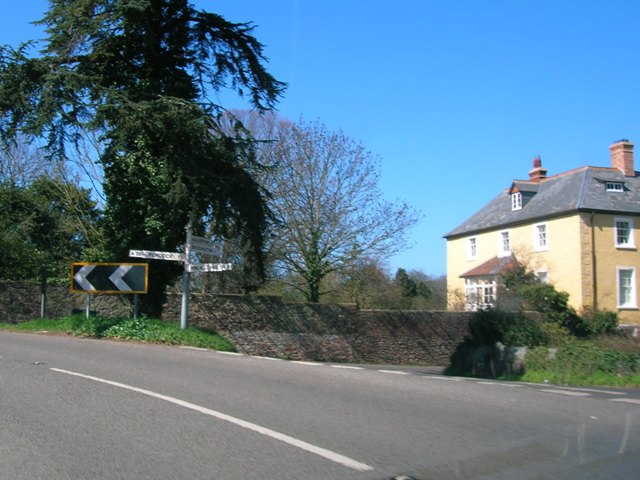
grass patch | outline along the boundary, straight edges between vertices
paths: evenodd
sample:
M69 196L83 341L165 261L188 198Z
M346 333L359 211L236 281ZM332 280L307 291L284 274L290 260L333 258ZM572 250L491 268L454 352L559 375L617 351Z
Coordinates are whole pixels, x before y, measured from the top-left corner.
M6 323L0 322L0 330L5 330L21 332L55 332L72 333L72 316L59 319L38 319L20 323Z
M560 385L589 386L631 387L636 388L640 388L640 374L625 376L620 376L602 372L587 374L576 372L536 371L529 371L517 380L522 381L536 383L548 383Z
M0 329L21 332L53 332L66 333L95 338L106 338L130 340L161 344L191 346L212 349L222 351L235 351L235 347L228 340L213 332L195 327L190 327L185 330L181 329L179 325L145 317L137 319L121 318L91 317L87 319L84 315L76 315L57 319L39 319L16 324L0 323Z
M585 340L573 339L566 341L552 353L548 347L538 347L529 351L526 358L527 369L520 380L538 383L546 381L556 384L592 386L640 387L640 355L636 350L637 341L633 339L599 337L591 340ZM620 348L623 344L627 348Z

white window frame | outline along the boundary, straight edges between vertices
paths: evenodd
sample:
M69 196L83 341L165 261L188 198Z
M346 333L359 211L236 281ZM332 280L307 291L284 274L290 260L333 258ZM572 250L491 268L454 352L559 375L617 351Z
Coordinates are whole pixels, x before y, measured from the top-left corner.
M502 257L511 255L511 243L510 234L509 230L503 230L498 232L498 256Z
M515 192L511 194L511 207L512 211L516 211L522 209L522 194L519 192Z
M618 309L638 309L637 300L636 277L636 268L628 266L620 266L616 268L617 304ZM627 296L622 294L622 272L631 272L628 299L622 298Z
M534 239L533 239L535 251L547 251L549 248L548 223L544 222L542 223L538 223L533 225L533 231ZM541 233L540 228L543 227L544 229L543 235L544 241L541 241Z
M478 249L477 241L477 237L469 237L467 241L467 256L469 260L473 260L477 258L477 247Z
M497 285L495 281L479 281L475 279L467 279L465 283L465 309L468 311L475 311L495 307L497 296Z
M634 230L634 222L633 218L629 217L614 217L614 243L617 249L635 249ZM627 222L629 230L628 235L628 242L619 242L619 230L618 223Z
M606 182L606 191L611 192L624 192L624 184L621 182Z
M536 278L541 282L539 283L548 284L549 282L548 271L546 270L539 270L535 271L535 273Z

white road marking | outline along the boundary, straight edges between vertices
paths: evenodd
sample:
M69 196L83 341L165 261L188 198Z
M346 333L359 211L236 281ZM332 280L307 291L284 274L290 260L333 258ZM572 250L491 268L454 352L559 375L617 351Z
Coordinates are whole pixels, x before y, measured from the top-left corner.
M332 451L314 445L287 435L253 423L207 408L166 395L121 383L66 370L55 368L49 368L53 371L82 378L109 385L138 393L161 400L216 418L280 441L347 467L359 471L372 471L373 467Z
M378 370L378 372L385 373L400 375L409 375L409 373L407 372L396 370Z
M279 361L281 361L281 359L273 357L270 357L253 355L250 357L254 358L266 360Z
M611 395L624 395L628 394L626 392L612 391L595 389L585 388L560 387L559 389L563 390L580 391L588 392L603 393Z
M553 393L565 395L570 396L581 396L579 397L591 396L591 394L586 392L572 391L567 390L549 389L541 389L540 391L549 393Z
M363 367L352 366L342 365L331 365L332 368L345 369L359 370L363 370Z
M312 362L306 361L292 361L289 363L293 363L302 365L317 366L324 365L321 363Z
M423 378L441 380L454 381L459 382L464 380L462 379L457 377L453 377L434 375L428 375Z
M636 404L640 405L640 399L619 398L618 398L614 399L610 399L610 401L615 402L622 402L627 403Z
M200 347L186 346L181 346L178 348L184 349L200 351L207 351L210 349Z
M243 356L244 354L236 352L222 351L216 351L217 353L226 355L237 356Z
M482 381L478 381L477 384L486 385L494 385L512 388L516 388L521 386L521 385L506 383L498 382Z

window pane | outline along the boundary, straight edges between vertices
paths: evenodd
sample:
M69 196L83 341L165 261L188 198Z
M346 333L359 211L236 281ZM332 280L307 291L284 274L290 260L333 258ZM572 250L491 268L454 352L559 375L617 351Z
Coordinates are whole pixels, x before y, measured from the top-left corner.
M502 253L506 253L510 252L509 232L501 232L502 242Z
M630 226L628 221L616 221L616 239L617 245L624 245L629 244L630 236Z
M618 277L619 297L619 306L635 306L634 289L634 269L621 269L618 271L619 279Z
M547 245L546 230L546 225L537 225L537 246L540 247L546 247Z

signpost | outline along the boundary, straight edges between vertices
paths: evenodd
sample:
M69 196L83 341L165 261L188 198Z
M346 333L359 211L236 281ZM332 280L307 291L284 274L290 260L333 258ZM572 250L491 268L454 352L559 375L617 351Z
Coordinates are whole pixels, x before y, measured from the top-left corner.
M214 263L216 264L208 263L203 264L189 264L189 272L216 272L223 271L232 270L233 265L230 263Z
M161 260L184 261L186 256L183 253L175 252L153 251L145 250L129 250L129 256L131 257L149 259Z
M190 272L216 272L230 270L232 269L232 263L190 263L191 252L210 255L218 255L219 253L212 241L206 238L193 235L189 226L187 228L185 247L184 253L178 252L172 252L141 250L129 250L129 256L132 257L157 260L179 261L184 263L183 284L182 300L181 309L181 328L186 330L188 323L188 307L190 284Z

